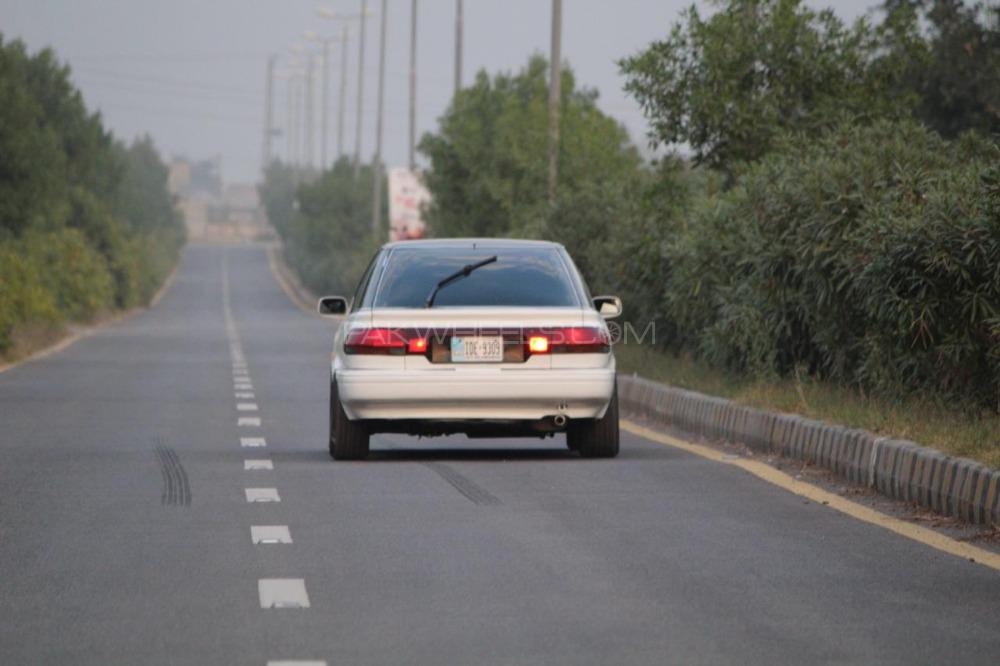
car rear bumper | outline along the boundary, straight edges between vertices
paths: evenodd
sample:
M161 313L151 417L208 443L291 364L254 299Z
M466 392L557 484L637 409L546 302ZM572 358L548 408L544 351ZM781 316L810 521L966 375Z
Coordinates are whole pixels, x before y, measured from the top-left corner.
M614 390L615 370L611 367L532 370L440 371L393 371L368 369L358 370L338 369L336 376L339 398L349 419L493 420L538 420L561 413L570 419L600 418L604 414Z

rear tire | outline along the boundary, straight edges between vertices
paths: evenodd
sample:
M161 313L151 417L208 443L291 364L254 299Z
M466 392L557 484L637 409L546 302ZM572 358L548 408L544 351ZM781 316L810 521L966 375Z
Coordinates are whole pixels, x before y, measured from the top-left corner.
M583 458L613 458L619 454L619 421L617 389L615 390L603 418L597 419L574 421L570 421L567 431L567 443L569 448L578 452Z
M344 411L339 399L336 382L332 381L330 391L329 420L329 449L331 457L336 460L358 460L366 458L369 453L369 433L363 422L350 420Z

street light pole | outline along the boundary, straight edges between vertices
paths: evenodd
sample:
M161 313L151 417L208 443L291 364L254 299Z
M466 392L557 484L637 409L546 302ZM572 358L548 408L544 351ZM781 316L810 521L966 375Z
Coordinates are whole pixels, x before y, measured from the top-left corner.
M364 69L365 35L365 20L367 13L367 0L361 0L361 9L359 17L359 50L356 128L354 159L354 177L358 178L360 167L362 131L363 95Z
M330 57L329 50L331 40L325 37L322 41L322 77L321 100L321 136L320 159L320 170L323 171L328 167L327 155L328 135L328 125L329 75L329 61Z
M274 134L273 125L273 92L274 72L276 61L276 55L270 55L267 62L265 94L265 121L262 158L262 171L266 170L271 161L272 155L272 143Z
M292 110L291 119L291 151L292 149L291 160L293 165L297 170L301 165L301 143L300 139L301 131L301 119L300 115L301 111L301 74L296 74L291 81L291 106Z
M454 77L454 89L456 94L460 90L462 83L463 32L463 0L456 0L455 48Z
M550 207L554 207L556 203L558 168L558 159L560 134L561 64L561 42L562 0L552 0L552 14L550 60L549 122L548 189L548 199Z
M328 8L322 7L317 8L317 14L326 19L345 22L342 32L342 55L338 126L338 156L343 154L343 138L344 106L346 102L346 77L348 32L347 21L359 20L359 51L358 74L358 91L355 147L353 163L355 179L359 174L361 154L364 66L365 38L365 20L368 15L367 0L361 0L361 10L359 14L353 15L339 14Z
M348 50L348 28L346 24L342 28L342 46L340 78L338 100L337 141L337 154L338 160L343 154L344 115L345 111L347 68Z
M286 160L289 165L294 165L294 147L295 143L294 134L294 74L290 73L286 80L286 118L285 122L286 144Z
M334 37L324 37L312 31L305 31L303 35L305 39L320 43L322 47L322 68L321 75L322 79L321 96L321 122L320 169L324 170L329 167L327 156L328 145L329 105L329 83L330 45L338 39Z
M382 171L381 160L383 128L384 93L386 38L386 28L387 0L382 0L381 5L380 28L380 49L378 79L377 112L376 147L372 167L372 218L371 225L373 236L378 239L381 227L381 191Z
M304 155L306 167L310 169L314 167L314 147L315 139L314 134L315 126L315 121L314 114L315 110L314 93L314 57L311 53L307 54L305 104L305 121L306 129L304 139Z
M418 0L411 1L410 69L409 122L409 169L414 171L416 166L415 155L416 113L416 84L417 72L416 68L417 48L417 16Z

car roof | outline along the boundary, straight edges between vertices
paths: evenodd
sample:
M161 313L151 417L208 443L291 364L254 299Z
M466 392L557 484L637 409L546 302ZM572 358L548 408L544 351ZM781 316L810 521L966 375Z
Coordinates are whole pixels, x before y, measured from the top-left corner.
M562 244L549 241L500 238L443 238L441 239L407 240L390 242L383 245L383 249L391 249L403 247L422 250L427 250L470 247L475 246L493 248L526 248L530 247L543 248L563 248Z

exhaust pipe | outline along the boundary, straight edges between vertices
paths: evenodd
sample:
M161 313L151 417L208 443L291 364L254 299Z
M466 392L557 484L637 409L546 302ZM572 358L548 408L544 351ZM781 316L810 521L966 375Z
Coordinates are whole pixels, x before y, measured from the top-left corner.
M563 427L566 425L568 418L563 414L558 414L553 417L554 424L558 427Z

